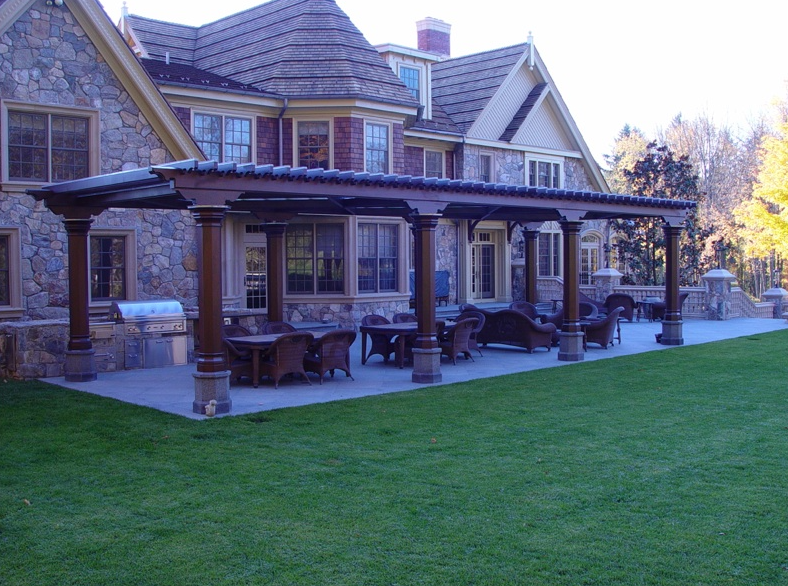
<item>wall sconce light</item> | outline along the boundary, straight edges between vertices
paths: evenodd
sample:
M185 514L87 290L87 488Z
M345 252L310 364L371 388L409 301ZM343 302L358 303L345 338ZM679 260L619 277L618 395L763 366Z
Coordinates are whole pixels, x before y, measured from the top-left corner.
M64 4L64 0L46 0L46 5L49 6L56 6L60 7Z

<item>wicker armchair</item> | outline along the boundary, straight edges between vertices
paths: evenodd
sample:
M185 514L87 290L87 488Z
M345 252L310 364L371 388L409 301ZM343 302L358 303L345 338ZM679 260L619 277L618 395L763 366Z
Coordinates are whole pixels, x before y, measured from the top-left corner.
M540 313L536 306L526 301L516 301L509 304L509 309L515 310L520 312L526 315L535 321L540 318Z
M314 337L310 332L294 332L284 334L275 340L270 347L260 359L260 374L269 376L274 380L275 388L278 388L278 381L287 374L300 374L305 381L311 385L304 369L304 359L307 349L313 343Z
M622 307L623 311L620 317L626 319L630 322L634 320L636 310L638 305L634 298L629 295L621 293L612 293L606 297L604 304L606 312L609 313L615 308Z
M662 320L665 316L667 305L666 301L664 300L663 301L655 302L652 306L651 318L658 319ZM681 292L679 295L679 312L681 312L684 304L690 293L687 292Z
M580 303L588 303L595 306L598 312L602 312L605 311L605 307L604 303L593 299L581 291L580 290L578 299Z
M371 341L371 347L367 356L362 358L364 363L373 355L378 354L384 357L384 363L388 363L390 356L396 351L396 347L392 340L392 336L388 334L374 334L368 334ZM375 314L370 314L362 317L361 326L382 325L391 323L386 317Z
M295 327L288 323L283 321L268 321L263 325L262 332L264 334L279 334L296 332L297 331Z
M232 324L222 326L222 335L225 352L225 360L228 370L230 370L230 381L237 381L242 377L247 377L251 379L253 375L253 366L251 350L239 348L230 342L225 338L247 336L251 335L248 329L240 325Z
M415 314L409 313L398 313L393 316L392 321L394 323L414 323L418 322L418 318Z
M473 350L474 349L478 351L481 357L483 355L478 345L477 338L479 333L483 328L486 321L485 314L479 311L469 310L462 313L457 317L456 322L470 318L476 318L478 321L471 333L468 343L469 349Z
M306 372L312 372L319 375L321 386L326 372L330 372L332 378L336 369L344 371L348 377L354 380L350 372L349 349L356 339L356 332L348 329L339 329L326 333L312 344L304 358L304 368Z
M608 346L612 346L615 338L618 325L618 320L624 309L623 307L618 307L611 312L603 319L589 323L585 326L583 347L587 350L587 343L596 343L606 349ZM619 337L619 345L620 343L620 335Z
M456 356L462 354L468 359L474 360L470 352L469 341L474 328L479 321L475 318L469 318L457 321L439 340L439 344L442 354L450 357L456 366Z

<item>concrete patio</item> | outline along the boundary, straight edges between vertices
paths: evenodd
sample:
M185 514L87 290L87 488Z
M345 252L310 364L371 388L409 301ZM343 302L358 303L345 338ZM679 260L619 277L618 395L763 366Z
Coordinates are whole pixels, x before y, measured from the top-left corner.
M396 368L391 361L385 365L380 356L374 356L362 367L360 358L361 344L358 337L351 350L351 370L355 380L347 379L341 371L332 379L327 375L321 386L316 375L310 375L312 387L298 379L284 379L277 390L270 379L264 379L256 390L251 384L233 385L230 390L232 405L230 416L290 407L417 389L426 386L411 382L411 371L407 366L403 369ZM54 384L195 419L207 418L193 412L195 364L182 366L100 373L97 381L80 383L66 382L63 377L42 379ZM520 348L492 345L482 349L483 357L476 355L474 361L459 359L456 366L445 358L442 362L442 384L446 384L544 368L557 367L575 363L558 361L556 348L549 352L540 348L530 355ZM698 344L786 329L786 320L737 318L727 321L714 321L687 319L684 323L684 345ZM656 344L654 335L662 331L661 322L625 322L621 324L623 342L605 350L590 344L584 360L589 361L653 351L665 351L675 347Z

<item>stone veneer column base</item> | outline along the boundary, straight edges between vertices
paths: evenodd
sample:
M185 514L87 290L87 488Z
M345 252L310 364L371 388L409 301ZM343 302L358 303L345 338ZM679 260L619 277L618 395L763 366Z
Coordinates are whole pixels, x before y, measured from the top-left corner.
M438 383L442 381L442 375L440 369L440 362L441 354L439 348L427 349L413 348L413 357L414 367L412 375L412 382L419 383Z
M662 335L660 341L661 344L666 345L684 345L683 334L683 323L682 319L677 321L662 321Z
M560 337L560 344L558 356L558 361L584 361L583 338L583 332L568 332L562 331Z
M64 372L65 380L69 382L89 382L97 379L97 369L95 359L95 350L91 349L89 350L66 350L65 355Z
M195 382L195 399L193 403L193 413L205 414L205 406L212 400L216 400L216 414L223 414L230 413L232 403L229 394L229 381L230 371L219 371L221 372L209 373L197 372L193 374Z

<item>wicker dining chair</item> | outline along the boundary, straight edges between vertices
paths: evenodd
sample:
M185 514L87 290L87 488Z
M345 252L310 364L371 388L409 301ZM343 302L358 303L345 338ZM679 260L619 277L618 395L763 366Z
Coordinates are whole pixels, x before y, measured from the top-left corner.
M350 370L349 349L356 339L356 332L348 329L338 329L325 334L311 345L304 359L304 368L306 372L312 372L319 375L321 386L326 372L330 372L332 378L337 369L345 372L346 376L354 380Z
M477 338L478 334L483 328L485 324L486 318L484 314L478 311L469 310L460 314L455 321L458 322L465 319L474 318L478 320L471 333L468 343L469 349L473 350L474 349L478 351L481 357L483 355L478 345Z
M283 321L268 321L263 325L262 332L264 334L279 334L296 332L297 331L295 327L288 323Z
M392 341L392 336L388 334L368 334L371 340L371 347L367 356L363 357L365 362L373 355L378 354L384 357L384 363L388 363L390 357L396 350L395 345ZM361 324L363 326L383 325L391 323L386 317L375 314L370 314L362 317Z
M278 388L279 380L287 374L299 374L307 383L311 385L304 368L304 358L308 348L314 342L314 336L309 332L294 332L283 334L272 343L270 347L260 359L260 374L271 377L274 381L275 388Z
M235 324L227 324L222 326L222 336L225 352L225 359L228 370L230 370L230 381L237 381L242 377L247 377L251 379L253 375L253 366L251 350L239 348L226 339L232 337L241 337L251 335L248 329L242 326Z
M418 322L418 318L415 314L411 313L398 313L393 316L392 321L394 323L414 323Z
M439 342L441 354L449 357L456 366L456 356L463 354L466 359L474 360L471 354L469 346L469 340L472 332L478 321L476 318L472 317L458 321L448 330Z

